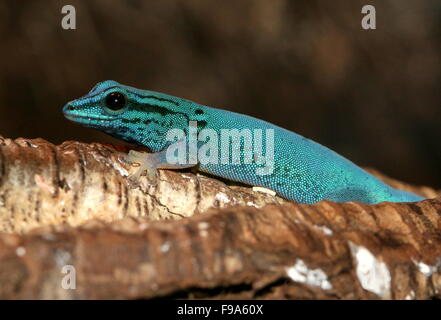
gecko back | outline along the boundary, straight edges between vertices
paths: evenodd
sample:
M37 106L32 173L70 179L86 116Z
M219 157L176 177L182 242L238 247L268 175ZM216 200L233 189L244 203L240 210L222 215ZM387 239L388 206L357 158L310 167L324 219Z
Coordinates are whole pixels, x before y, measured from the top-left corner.
M302 136L262 120L248 116L218 109L206 107L211 116L211 128L244 129L250 129L252 133L254 129L273 130L274 134L274 157L272 173L267 175L258 175L256 170L263 165L253 163L232 165L212 164L200 165L202 170L233 180L264 187L274 190L283 197L301 203L315 203L322 200L328 200L338 202L356 201L368 204L372 204L385 201L396 202L416 202L425 198L412 193L395 189L384 183L352 162L326 147ZM264 145L263 154L267 151Z

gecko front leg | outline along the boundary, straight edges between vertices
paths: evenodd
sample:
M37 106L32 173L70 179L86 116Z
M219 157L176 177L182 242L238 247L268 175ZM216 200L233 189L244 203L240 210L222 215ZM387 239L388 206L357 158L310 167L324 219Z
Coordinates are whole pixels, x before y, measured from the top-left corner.
M138 167L136 171L128 177L131 183L137 185L142 174L146 171L146 175L150 183L155 180L158 169L181 169L193 167L196 165L194 164L170 164L167 160L166 150L155 153L140 152L132 150L130 150L127 157L127 161L132 164L137 164L134 166Z

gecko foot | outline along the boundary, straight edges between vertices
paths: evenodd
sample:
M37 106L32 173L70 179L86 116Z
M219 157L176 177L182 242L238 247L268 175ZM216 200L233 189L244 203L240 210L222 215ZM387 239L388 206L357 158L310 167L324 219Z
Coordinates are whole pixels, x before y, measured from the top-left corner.
M153 153L137 152L139 151L130 150L126 160L138 169L128 177L129 181L132 186L135 186L139 184L139 180L142 174L145 172L148 180L150 184L155 184L156 177L157 173L157 169L159 168L161 163L159 158L157 154Z
M139 179L143 172L147 171L147 178L150 184L155 185L156 183L156 176L159 169L179 169L190 168L195 166L195 164L172 164L167 161L167 151L165 150L155 153L148 153L131 150L127 157L127 161L133 165L138 167L136 171L128 177L130 185L135 187L139 185Z

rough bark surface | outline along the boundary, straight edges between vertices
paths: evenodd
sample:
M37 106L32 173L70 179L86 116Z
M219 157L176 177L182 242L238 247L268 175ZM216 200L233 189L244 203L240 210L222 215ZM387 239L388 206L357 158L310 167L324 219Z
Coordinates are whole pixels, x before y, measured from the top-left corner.
M374 173L382 179L395 187L416 192L432 199L412 204L383 203L369 206L353 202L341 204L324 201L314 205L299 205L265 193L253 191L250 187L227 184L216 179L190 172L161 171L155 182L148 183L144 177L136 188L127 184L127 176L131 169L124 160L125 149L102 145L70 142L55 146L43 140L11 139L0 138L0 298L55 298L70 299L93 298L153 298L157 297L194 298L327 299L424 299L441 297L441 203L438 192L426 187L413 187ZM75 267L76 290L63 289L66 265Z
M173 219L187 217L203 212L210 208L219 208L237 205L261 207L267 204L287 202L282 199L262 192L254 192L248 187L229 186L222 182L203 175L165 170L160 171L155 181L148 181L145 176L141 178L136 188L131 185L127 178L130 171L137 169L125 163L126 149L122 147L116 148L108 145L68 142L55 146L41 139L5 139L0 137L0 231L19 233L28 231L36 227L66 223L73 226L77 226L91 219L96 218L109 222L129 216L136 217L146 217L152 220Z

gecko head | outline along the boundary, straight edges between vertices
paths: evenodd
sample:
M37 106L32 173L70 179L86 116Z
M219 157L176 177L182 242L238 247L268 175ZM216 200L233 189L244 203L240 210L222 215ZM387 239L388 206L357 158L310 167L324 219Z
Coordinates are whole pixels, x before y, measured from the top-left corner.
M97 84L88 94L84 96L69 102L64 106L63 111L65 117L70 120L88 127L92 127L106 131L112 129L115 121L116 120L121 117L122 113L127 109L127 96L120 84L115 81L108 80Z
M169 129L188 125L188 109L183 104L184 100L156 92L138 89L120 84L116 81L108 80L94 86L90 92L84 96L69 102L63 108L64 115L67 119L85 126L95 128L120 139L133 143L145 145L156 150L164 139L166 133ZM158 144L154 146L149 144Z

